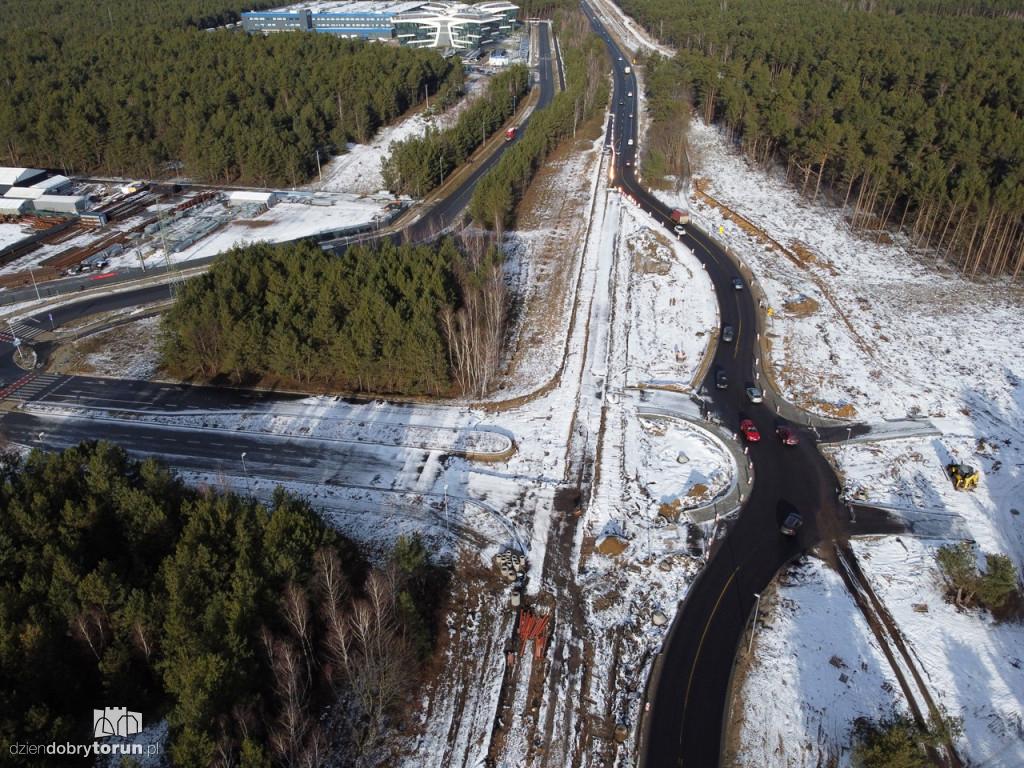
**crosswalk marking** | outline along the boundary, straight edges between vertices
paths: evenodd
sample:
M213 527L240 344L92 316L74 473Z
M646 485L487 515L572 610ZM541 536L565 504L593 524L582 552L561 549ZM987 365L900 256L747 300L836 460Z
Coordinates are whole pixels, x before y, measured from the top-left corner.
M13 381L0 383L0 400L16 395L23 399L32 399L65 378L58 374L39 374L30 372Z
M39 326L32 326L16 321L5 326L0 331L0 339L9 343L13 343L14 335L19 339L32 339L46 329Z

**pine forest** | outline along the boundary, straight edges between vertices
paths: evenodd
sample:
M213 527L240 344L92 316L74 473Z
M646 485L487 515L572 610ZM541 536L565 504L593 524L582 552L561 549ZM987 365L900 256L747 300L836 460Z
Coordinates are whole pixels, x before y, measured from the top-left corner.
M647 61L653 125L648 172L672 174L684 171L672 101L689 104L703 120L720 124L756 167L780 162L810 202L826 197L843 208L850 225L870 236L883 237L886 229L901 228L939 263L951 263L970 276L1009 274L1016 278L1024 267L1024 20L1019 4L1000 2L965 4L955 0L845 2L837 0L698 0L682 4L665 0L623 0L622 7L652 34L678 50L674 58Z

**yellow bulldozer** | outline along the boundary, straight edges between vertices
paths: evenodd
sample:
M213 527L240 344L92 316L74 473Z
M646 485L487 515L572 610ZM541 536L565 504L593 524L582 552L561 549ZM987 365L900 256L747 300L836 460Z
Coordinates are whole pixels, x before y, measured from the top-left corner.
M970 490L976 487L979 479L979 471L965 464L951 463L947 466L947 470L957 489L962 490Z

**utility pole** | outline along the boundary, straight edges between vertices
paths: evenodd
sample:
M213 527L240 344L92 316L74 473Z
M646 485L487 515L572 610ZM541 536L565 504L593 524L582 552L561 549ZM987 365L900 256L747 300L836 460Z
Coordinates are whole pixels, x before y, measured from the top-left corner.
M755 593L756 602L752 625L750 640L748 644L748 655L749 655L756 630L756 626L759 609L759 603L761 595L760 593Z
M41 298L39 290L38 285L35 280L34 275L34 271L30 265L28 268L30 272L31 279L37 296L37 300L41 301Z
M242 451L241 456L247 491L247 495L251 495L248 476L246 467L245 458L247 453Z

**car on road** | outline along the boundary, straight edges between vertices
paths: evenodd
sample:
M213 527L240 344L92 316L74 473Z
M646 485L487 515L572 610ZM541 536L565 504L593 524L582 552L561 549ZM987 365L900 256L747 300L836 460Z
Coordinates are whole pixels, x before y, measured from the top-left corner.
M787 426L781 426L776 428L776 433L781 441L785 445L797 445L799 441L799 438L795 430Z
M723 342L733 342L735 338L735 333L733 327L730 325L725 325L722 330L722 338Z
M634 145L634 141L631 137L627 142L628 146L632 146Z
M633 93L632 92L628 92L627 97L631 98L633 97Z
M732 284L735 290L743 290L744 286L743 280L739 277L734 277L732 280Z
M745 419L740 422L740 429L744 436L748 442L756 442L760 441L760 434L755 424L749 419Z
M795 512L788 515L780 527L780 532L785 535L790 536L795 536L803 521L801 516Z
M715 378L715 384L716 388L721 389L726 389L728 386L728 379L726 374L724 370L719 369L716 373Z
M675 225L673 230L677 235L684 236L686 233L685 228L681 225Z
M758 387L747 387L745 391L747 396L751 403L763 403L763 393Z

